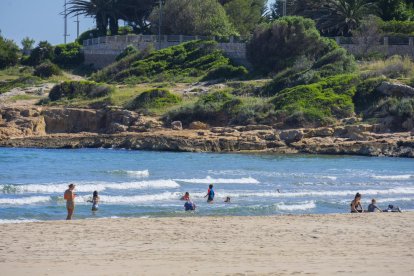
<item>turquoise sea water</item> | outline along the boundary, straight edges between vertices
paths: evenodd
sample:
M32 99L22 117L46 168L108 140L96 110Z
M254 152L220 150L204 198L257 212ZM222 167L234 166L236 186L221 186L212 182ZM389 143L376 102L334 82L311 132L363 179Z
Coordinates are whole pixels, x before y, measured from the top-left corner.
M232 154L152 152L99 149L66 150L20 149L0 148L0 223L36 220L49 220L64 219L66 215L63 193L69 183L75 183L77 196L75 214L75 219L107 217L132 217L218 215L253 215L327 213L342 213L349 212L349 204L356 192L363 193L363 205L367 206L371 198L376 198L380 207L385 209L388 204L394 204L405 210L414 210L414 159L337 156ZM195 213L187 213L183 211L183 202L178 199L187 190L198 207ZM87 202L94 190L98 191L102 201L98 212L91 213L91 205ZM209 184L214 184L216 196L215 204L207 204L204 197ZM226 196L230 196L232 204L223 203Z

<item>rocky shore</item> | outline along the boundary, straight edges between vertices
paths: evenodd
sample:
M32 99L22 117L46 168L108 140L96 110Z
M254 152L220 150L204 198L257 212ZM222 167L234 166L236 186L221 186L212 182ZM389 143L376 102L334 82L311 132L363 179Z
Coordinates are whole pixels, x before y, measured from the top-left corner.
M146 116L130 111L118 109L106 109L98 110L90 109L39 107L3 107L0 111L0 146L5 147L73 148L121 148L139 150L179 151L196 152L252 152L336 154L379 156L414 157L414 132L384 133L381 126L364 124L355 119L345 121L340 125L329 127L281 130L265 125L258 125L223 127L212 127L200 122L194 122L184 130L180 122L174 122L169 126L165 126L158 118Z

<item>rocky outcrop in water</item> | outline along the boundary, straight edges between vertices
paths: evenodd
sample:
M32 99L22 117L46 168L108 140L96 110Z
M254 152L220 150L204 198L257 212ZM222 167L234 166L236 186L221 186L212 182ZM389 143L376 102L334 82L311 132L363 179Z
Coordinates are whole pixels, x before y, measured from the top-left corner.
M407 132L395 133L378 133L378 126L358 123L355 119L350 125L305 129L278 130L266 125L256 125L225 127L212 127L204 126L193 129L183 129L175 126L163 127L161 122L157 118L144 116L134 112L116 109L95 110L85 109L53 108L3 108L0 112L0 146L17 147L66 148L119 148L151 150L202 152L240 152L249 151L283 153L345 154L375 156L387 156L414 157L414 133Z

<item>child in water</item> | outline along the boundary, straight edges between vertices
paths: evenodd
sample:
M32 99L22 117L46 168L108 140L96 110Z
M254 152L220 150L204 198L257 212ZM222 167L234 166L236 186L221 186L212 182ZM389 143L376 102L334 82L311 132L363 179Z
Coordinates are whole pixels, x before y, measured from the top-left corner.
M97 211L99 207L98 204L100 199L98 195L98 193L99 192L95 191L94 190L92 200L87 201L92 203L92 211Z
M190 197L189 192L187 192L179 199L181 200L185 200L186 201L190 200Z
M213 189L213 185L211 184L210 183L209 188L206 195L204 196L209 198L207 198L207 203L212 203L214 199L215 194Z

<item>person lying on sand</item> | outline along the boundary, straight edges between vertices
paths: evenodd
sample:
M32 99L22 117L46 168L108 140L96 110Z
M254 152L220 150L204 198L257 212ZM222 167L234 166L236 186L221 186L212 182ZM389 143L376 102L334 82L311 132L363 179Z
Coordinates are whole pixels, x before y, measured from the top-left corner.
M383 212L402 212L400 208L396 206L394 206L390 204L387 209L383 210Z
M215 194L213 189L213 185L211 184L210 183L209 188L206 195L204 196L207 197L208 197L207 202L208 203L213 203L214 198Z
M179 199L182 200L186 200L186 201L190 200L190 197L189 192L187 192Z
M354 198L350 205L351 209L351 213L363 213L364 211L363 209L360 201L362 196L361 195L360 193L357 193Z
M75 198L76 194L72 191L75 189L75 185L74 184L70 184L64 194L64 199L66 200L67 216L66 220L71 220L74 211L75 205Z
M382 210L376 206L376 200L374 199L372 199L371 204L368 205L368 212L382 212Z
M195 202L194 204L191 200L187 200L187 201L184 205L185 211L194 211L196 208Z

